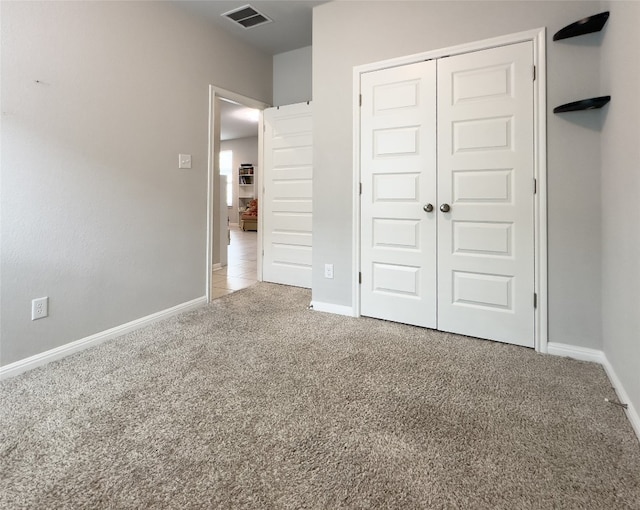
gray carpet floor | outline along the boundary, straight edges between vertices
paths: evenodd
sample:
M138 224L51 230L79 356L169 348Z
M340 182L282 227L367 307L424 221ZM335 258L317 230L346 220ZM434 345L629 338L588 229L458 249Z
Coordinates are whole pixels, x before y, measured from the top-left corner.
M261 283L194 310L0 383L0 509L106 508L318 508L608 509L640 509L640 446L622 410L603 401L616 396L600 365L537 354L531 350L370 319L343 317L307 310L311 294L306 290Z

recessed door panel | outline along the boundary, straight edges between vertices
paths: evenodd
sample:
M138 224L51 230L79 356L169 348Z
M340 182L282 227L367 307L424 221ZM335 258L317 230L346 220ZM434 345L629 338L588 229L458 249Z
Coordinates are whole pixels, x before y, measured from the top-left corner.
M270 171L271 179L275 182L287 181L304 179L306 180L312 178L312 168L308 163L301 166L275 167Z
M280 198L271 202L271 205L273 217L274 225L278 225L277 221L280 219L280 214L289 213L302 213L310 215L312 214L312 200L303 198L295 199L286 199Z
M499 170L452 170L452 201L454 204L469 203L498 203L507 204L511 202L513 194L512 185L512 169L501 169Z
M418 202L420 193L420 173L377 173L372 175L372 200L375 202Z
M272 235L274 245L283 246L296 247L300 246L307 247L311 247L311 234L307 232L291 231L274 231Z
M419 276L421 269L418 267L402 266L398 265L374 263L372 272L373 278L373 289L374 293L394 294L404 297L408 296L415 298L419 297Z
M272 184L273 188L273 196L275 200L288 199L306 198L311 196L312 192L312 183L310 179L289 179L285 180L274 180Z
M296 138L302 136L311 136L312 128L312 118L307 115L287 115L279 118L274 118L271 127L273 131L273 136L286 143L292 138Z
M419 128L415 127L402 128L379 130L373 131L374 141L374 158L393 156L406 155L412 155L418 153L418 142Z
M420 219L397 219L373 218L373 247L380 248L394 248L406 250L416 250L420 249Z
M276 168L280 168L290 166L295 166L297 167L311 165L312 163L312 147L310 146L292 146L274 149L273 152L273 163Z
M413 107L417 107L419 94L420 80L416 80L402 81L374 86L372 90L372 101L373 111L376 116L387 112L396 112L400 109Z
M508 310L512 310L512 294L511 290L512 282L512 277L507 276L453 271L453 305L460 306L460 305L493 309Z
M312 214L310 213L297 211L295 212L287 212L279 211L274 213L274 217L276 218L279 230L284 231L292 231L310 233L312 226Z
M452 128L453 146L453 154L458 153L472 151L481 151L510 150L512 142L512 129L513 123L511 117L499 117L497 118L489 118L455 121L451 124Z
M452 99L454 105L466 101L481 100L489 98L497 98L511 95L512 89L512 78L513 66L509 64L490 66L484 68L465 71L454 72L452 75L452 84L453 88Z
M292 267L307 267L311 265L311 246L302 246L295 244L286 244L273 242L273 262L282 265Z
M513 226L512 223L502 222L485 222L453 221L453 254L460 254L478 255L495 256L513 256L514 252L512 244L513 240L512 230Z

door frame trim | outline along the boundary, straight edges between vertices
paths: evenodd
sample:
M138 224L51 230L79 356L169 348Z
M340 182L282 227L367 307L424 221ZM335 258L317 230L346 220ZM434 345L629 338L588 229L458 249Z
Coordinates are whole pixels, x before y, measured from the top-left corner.
M216 124L216 98L220 98L260 110L258 129L258 190L261 190L260 169L263 163L263 110L271 106L261 101L209 84L208 147L207 182L206 259L205 291L207 303L211 302L213 280L212 276L213 268L213 256L215 249L219 250L223 238L214 221L214 213L217 202L214 198L219 191L216 185L216 172L219 177L219 166L216 162L215 154L219 151L220 140L219 135L220 126ZM257 256L257 280L262 281L262 257ZM262 229L259 225L257 244L258 256L262 249ZM260 207L260 199L257 206Z
M534 310L534 346L536 351L546 353L548 342L548 290L547 243L547 177L546 110L546 27L535 29L454 46L353 67L353 177L352 188L353 192L352 205L352 307L354 316L361 316L359 275L361 254L360 237L361 233L360 222L360 96L361 74L411 64L422 61L456 55L529 41L533 42L533 63L536 69L536 77L533 83L534 89L534 177L537 183L537 192L534 197L534 291L537 295L537 306Z

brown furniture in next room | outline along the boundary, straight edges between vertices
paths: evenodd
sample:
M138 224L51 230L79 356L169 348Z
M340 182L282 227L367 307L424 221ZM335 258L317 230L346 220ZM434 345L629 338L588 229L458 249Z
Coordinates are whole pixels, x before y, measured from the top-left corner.
M257 231L258 208L258 204L257 199L252 199L249 203L246 210L241 214L240 223L240 228L244 231L250 230L251 231Z

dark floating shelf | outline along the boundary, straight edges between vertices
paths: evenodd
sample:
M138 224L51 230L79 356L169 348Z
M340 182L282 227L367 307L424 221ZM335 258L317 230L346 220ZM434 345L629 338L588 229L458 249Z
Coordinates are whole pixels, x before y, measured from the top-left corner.
M586 99L565 104L559 106L553 109L553 113L559 113L584 110L597 109L601 108L611 100L611 96L602 96L600 97Z
M553 41L555 41L578 36L590 33L601 31L609 17L609 10L601 13L582 19L567 26L558 31L553 37Z

